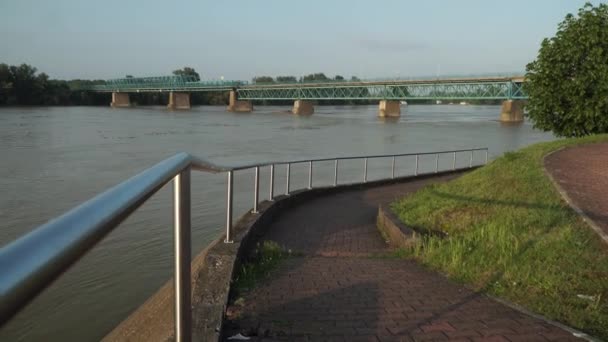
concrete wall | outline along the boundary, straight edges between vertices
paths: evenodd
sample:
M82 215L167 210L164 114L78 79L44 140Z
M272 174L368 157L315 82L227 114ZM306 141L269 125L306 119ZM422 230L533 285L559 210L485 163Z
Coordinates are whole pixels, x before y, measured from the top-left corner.
M167 108L172 109L189 109L191 108L190 101L190 95L189 93L177 92L170 92L169 97L169 103L167 107Z
M227 108L228 111L235 112L250 112L253 110L253 106L251 102L252 101L242 100L238 100L238 94L236 91L232 90L231 92L230 90L229 104Z
M310 115L314 113L314 107L311 101L301 100L296 100L294 103L293 110L292 108L292 113L298 115Z
M377 227L384 239L391 247L398 248L403 248L411 246L423 236L431 236L446 237L447 235L441 231L431 230L427 230L415 227L407 227L390 209L383 205L379 205L377 220Z
M399 221L391 211L380 205L379 207L377 219L377 227L385 241L392 247L397 248L404 248L412 245L420 238L417 232L407 227Z
M111 107L130 107L130 100L129 95L128 93L114 92L112 94L112 98Z
M525 102L522 100L505 100L502 104L500 119L501 122L523 122L524 118L523 115Z
M378 116L381 117L399 117L401 113L400 112L400 105L401 107L400 101L388 100L381 100L379 104L379 111Z

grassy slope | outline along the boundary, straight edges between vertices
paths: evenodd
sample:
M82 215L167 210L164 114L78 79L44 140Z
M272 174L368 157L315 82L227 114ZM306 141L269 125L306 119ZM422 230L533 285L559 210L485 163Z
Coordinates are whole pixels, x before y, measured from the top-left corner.
M487 165L452 182L430 186L393 204L393 209L402 221L411 226L444 230L450 235L448 239L428 238L411 249L399 251L401 255L414 257L423 263L446 274L452 278L471 284L476 288L512 301L539 313L608 340L608 249L576 213L567 206L544 172L542 161L546 154L563 146L604 141L608 141L608 134L578 139L570 139L534 145L516 152L511 152ZM583 298L577 295L592 296Z

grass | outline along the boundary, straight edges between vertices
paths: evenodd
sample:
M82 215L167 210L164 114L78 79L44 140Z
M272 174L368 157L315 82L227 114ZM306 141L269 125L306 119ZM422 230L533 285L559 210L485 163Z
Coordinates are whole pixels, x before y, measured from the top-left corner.
M248 262L241 265L235 278L232 287L235 292L235 297L237 301L239 300L238 296L253 288L259 282L267 277L271 271L277 267L282 261L292 255L292 251L287 251L282 248L274 241L265 241L257 246L254 257Z
M412 195L393 203L392 209L405 224L423 229L438 229L448 234L447 238L427 237L412 247L397 251L398 256L415 258L424 264L474 288L508 300L550 318L608 340L608 249L578 215L569 208L544 172L543 157L550 152L566 146L608 141L608 134L577 139L568 139L534 145L515 152L511 152L485 166L448 183L431 185Z

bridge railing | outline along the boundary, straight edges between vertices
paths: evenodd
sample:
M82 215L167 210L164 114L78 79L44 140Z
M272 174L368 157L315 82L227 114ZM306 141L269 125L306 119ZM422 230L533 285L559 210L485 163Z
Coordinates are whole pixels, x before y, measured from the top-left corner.
M161 77L149 77L127 78L106 80L104 84L92 85L84 90L101 91L122 91L175 90L191 90L209 88L228 88L248 85L248 81L232 80L198 80L194 77L190 76L165 76Z
M485 152L484 165L488 160L488 148L475 148L436 152L373 155L269 162L235 166L220 166L184 153L180 153L157 164L72 209L66 213L42 225L0 249L0 328L50 284L160 189L169 182L173 181L174 245L175 337L177 341L190 341L192 328L190 274L191 252L191 196L190 175L192 170L213 173L227 173L226 202L225 243L231 243L233 239L232 211L233 207L233 182L235 172L255 169L253 203L253 212L258 213L260 186L260 168L269 167L269 200L274 200L275 170L276 165L284 165L286 172L286 196L292 191L291 180L291 167L295 164L306 164L308 168L307 190L313 188L314 163L333 162L333 186L366 183L368 179L368 162L373 159L392 159L391 168L383 179L399 178L395 163L399 158L415 157L414 175L419 175L440 172L439 159L441 155L449 156L452 162L450 170L457 170L457 155L462 153L467 154L466 166L458 169L468 169L480 164L474 157L474 153ZM353 183L339 183L340 161L362 160L360 180ZM424 168L418 163L421 156L434 156L434 167Z

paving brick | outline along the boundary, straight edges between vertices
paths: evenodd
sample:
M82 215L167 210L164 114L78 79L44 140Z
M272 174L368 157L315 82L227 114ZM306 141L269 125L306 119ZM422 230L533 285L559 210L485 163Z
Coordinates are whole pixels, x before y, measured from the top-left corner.
M541 334L533 333L527 334L523 333L525 334L507 335L503 336L511 342L519 342L538 341L547 341L547 339Z
M508 339L503 336L495 335L491 336L486 336L477 338L473 338L473 341L476 342L510 342Z
M265 238L305 255L284 260L265 280L243 295L246 304L238 309L241 316L225 322L224 337L240 332L267 335L263 340L346 341L430 341L436 340L487 341L524 341L530 338L569 340L575 338L571 334L535 318L525 315L487 297L477 294L410 260L371 258L367 256L390 251L376 230L375 223L378 203L387 203L400 196L416 190L432 181L448 180L450 176L432 180L418 181L330 195L306 202L286 212L268 227Z
M441 331L442 332L454 332L456 329L448 322L432 322L434 323L427 324L420 327L421 330L425 332Z
M571 200L592 220L608 235L608 202L605 195L608 191L608 143L600 143L598 144L589 144L567 148L549 155L545 160L545 166L555 180L566 192Z
M445 341L449 340L447 336L443 333L442 332L434 331L434 332L412 333L411 335L415 342L416 341Z
M449 331L443 332L451 339L449 340L458 339L470 339L478 337L481 337L481 335L478 331L472 330L457 330L453 331Z
M377 342L380 340L373 334L360 334L356 335L348 336L344 336L345 341L362 342Z
M502 335L509 334L513 334L515 330L505 327L503 328L491 328L483 329L479 331L483 336Z

